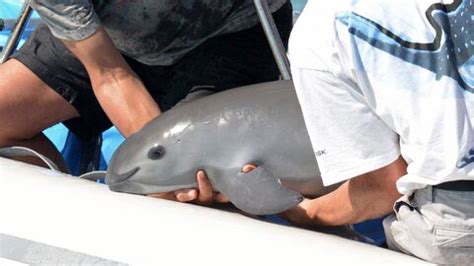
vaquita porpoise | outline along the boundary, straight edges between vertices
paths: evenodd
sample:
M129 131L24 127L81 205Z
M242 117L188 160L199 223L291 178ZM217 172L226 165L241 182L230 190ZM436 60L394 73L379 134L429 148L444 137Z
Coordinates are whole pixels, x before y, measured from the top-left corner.
M335 186L327 188L323 186L312 147L293 85L290 81L277 81L238 88L214 94L182 105L162 114L124 142L113 155L106 176L106 182L113 191L123 192L143 195L197 187L195 174L198 169L205 170L215 190L225 195L238 208L248 213L258 215L279 213L297 205L306 196L320 196L333 190ZM256 169L248 173L241 173L242 166L250 163L257 165Z

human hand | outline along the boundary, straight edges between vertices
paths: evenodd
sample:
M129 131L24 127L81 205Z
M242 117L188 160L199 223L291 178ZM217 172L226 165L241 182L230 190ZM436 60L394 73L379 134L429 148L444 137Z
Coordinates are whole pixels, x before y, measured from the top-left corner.
M198 189L185 189L172 192L151 194L147 196L183 202L190 202L195 203L199 205L210 205L216 202L219 203L228 203L229 201L223 194L215 192L206 174L203 170L199 170L196 174L196 177L198 185ZM250 172L257 167L253 165L249 164L243 167L242 172Z
M210 205L215 202L222 203L226 203L228 202L227 198L223 195L215 192L205 172L200 169L196 174L196 178L198 186L198 189L188 189L178 190L173 192L159 193L147 195L149 196L164 199L182 202L192 202L201 205Z

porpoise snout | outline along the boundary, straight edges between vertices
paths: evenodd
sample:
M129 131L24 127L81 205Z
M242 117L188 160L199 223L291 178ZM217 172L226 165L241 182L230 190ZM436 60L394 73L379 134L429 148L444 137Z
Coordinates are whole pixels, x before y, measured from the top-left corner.
M136 167L131 170L127 172L123 173L116 173L116 172L113 168L112 170L107 172L106 179L106 183L109 185L111 185L123 182L129 179L137 173L140 169L140 167Z

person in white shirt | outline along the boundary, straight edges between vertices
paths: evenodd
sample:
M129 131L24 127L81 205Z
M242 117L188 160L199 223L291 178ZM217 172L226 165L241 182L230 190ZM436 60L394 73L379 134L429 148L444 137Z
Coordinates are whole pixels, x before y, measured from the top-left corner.
M291 36L289 52L295 86L325 186L344 181L337 190L320 198L304 201L297 207L283 214L297 224L343 225L355 223L391 214L383 221L389 247L435 263L466 264L474 261L474 16L473 0L438 1L428 0L392 0L324 1L313 0L309 2L296 24Z

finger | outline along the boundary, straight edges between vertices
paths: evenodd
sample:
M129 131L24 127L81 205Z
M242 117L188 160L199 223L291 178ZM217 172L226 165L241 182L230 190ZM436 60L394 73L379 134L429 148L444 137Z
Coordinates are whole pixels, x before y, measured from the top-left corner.
M213 188L211 184L204 171L201 170L197 172L197 179L198 183L199 193L197 201L198 204L202 204L204 205L211 204L213 200L213 194L214 196Z
M219 203L228 203L229 201L227 197L220 193L218 193L214 196L214 200Z
M185 189L187 190L183 190L175 191L174 193L177 200L181 202L189 202L195 200L198 196L198 192L194 189Z
M250 172L255 169L257 168L257 166L253 164L247 164L242 168L242 172L246 173Z
M147 196L157 198L163 199L177 201L176 196L174 192L168 192L166 193L156 193L147 195Z

